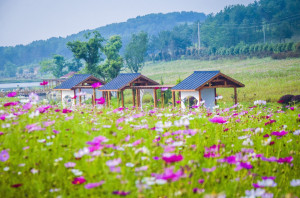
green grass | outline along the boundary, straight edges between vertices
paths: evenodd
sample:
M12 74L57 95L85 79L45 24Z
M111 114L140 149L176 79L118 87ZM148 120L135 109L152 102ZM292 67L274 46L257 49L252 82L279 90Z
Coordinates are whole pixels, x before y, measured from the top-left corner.
M239 101L246 102L252 102L255 100L264 100L274 102L278 100L283 95L287 94L300 95L300 58L294 59L278 60L274 60L270 58L266 58L262 59L252 58L253 59L239 60L240 59L228 60L200 61L198 60L182 60L167 62L151 63L147 63L141 72L148 77L159 82L162 77L165 84L175 84L177 79L181 78L182 80L191 74L196 70L219 70L225 74L245 84L245 87L238 89L238 95ZM233 89L230 89L217 89L217 94L223 95L225 101L232 101L233 93Z

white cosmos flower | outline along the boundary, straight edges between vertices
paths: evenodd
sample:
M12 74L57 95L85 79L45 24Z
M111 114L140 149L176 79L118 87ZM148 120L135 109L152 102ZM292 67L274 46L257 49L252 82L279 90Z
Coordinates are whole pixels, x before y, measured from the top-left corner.
M293 179L290 183L291 186L295 187L300 186L300 179Z

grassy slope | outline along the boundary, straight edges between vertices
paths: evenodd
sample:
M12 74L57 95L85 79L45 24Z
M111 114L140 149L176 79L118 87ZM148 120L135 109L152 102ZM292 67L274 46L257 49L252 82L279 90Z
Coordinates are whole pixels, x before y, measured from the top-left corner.
M251 102L258 99L274 102L278 100L283 94L292 94L296 95L300 94L300 59L274 60L270 58L259 59L253 58L254 59L240 60L222 60L210 61L188 60L181 60L169 62L151 63L146 64L142 71L143 74L159 82L162 77L165 84L174 84L179 77L183 79L190 75L195 70L219 70L225 74L228 75L245 84L245 88L238 89L238 96L240 101L247 102ZM224 101L232 101L233 89L217 89L217 93L224 96Z

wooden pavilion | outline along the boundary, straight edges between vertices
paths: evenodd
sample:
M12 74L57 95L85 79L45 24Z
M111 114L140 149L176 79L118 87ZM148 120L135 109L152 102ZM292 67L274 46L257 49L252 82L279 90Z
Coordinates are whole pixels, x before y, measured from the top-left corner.
M129 89L133 90L132 91L133 106L142 107L142 98L144 94L145 93L149 93L152 95L154 102L154 106L156 109L157 105L157 89L166 88L170 88L174 86L170 85L161 85L155 81L139 73L121 73L115 78L100 88L98 89L103 92L106 97L107 104L105 105L109 106L110 104L111 97L111 92L117 92L117 98L119 102L119 98L121 95L121 101L122 107L125 107L124 102L124 90ZM163 105L163 92L161 92L161 97L162 107Z
M70 78L63 82L59 85L54 88L53 90L62 92L61 93L61 100L63 104L63 98L68 95L74 98L74 102L75 106L76 104L77 99L79 103L81 106L81 95L80 93L78 99L76 93L77 89L79 94L83 89L91 94L92 94L92 104L95 105L95 98L101 96L97 96L96 91L96 89L92 87L92 84L99 82L103 85L105 82L95 77L90 74L75 74Z
M173 107L176 104L175 99L175 91L179 92L179 96L181 103L181 108L185 108L184 102L185 98L190 97L188 96L194 97L199 102L196 104L200 106L202 100L206 101L204 104L207 108L212 109L216 104L216 88L234 88L234 96L235 104L237 104L237 88L244 87L245 85L230 77L224 74L219 71L193 71L195 72L171 89L172 93L172 97Z

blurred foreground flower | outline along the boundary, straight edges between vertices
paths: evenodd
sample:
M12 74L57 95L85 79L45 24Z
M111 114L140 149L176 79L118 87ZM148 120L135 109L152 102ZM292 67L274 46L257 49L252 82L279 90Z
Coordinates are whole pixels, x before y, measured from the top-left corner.
M6 96L9 97L14 97L18 94L15 92L11 92Z
M9 159L9 155L7 151L6 150L2 150L0 154L0 161L4 162L8 160Z
M101 85L101 83L99 82L95 82L97 83L93 83L91 86L94 88L100 87Z
M81 177L74 178L74 181L73 179L72 184L76 185L81 184L87 181L85 179L82 175Z

